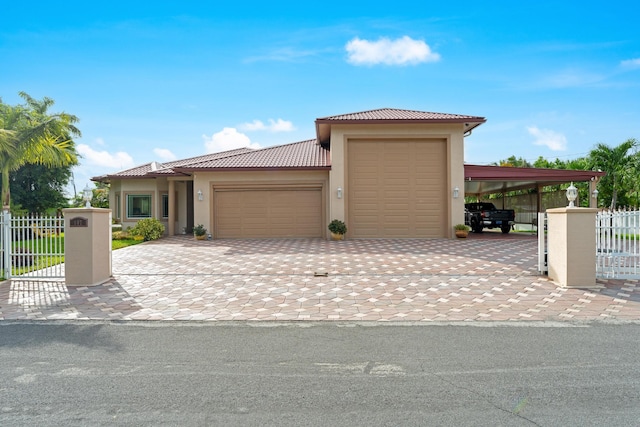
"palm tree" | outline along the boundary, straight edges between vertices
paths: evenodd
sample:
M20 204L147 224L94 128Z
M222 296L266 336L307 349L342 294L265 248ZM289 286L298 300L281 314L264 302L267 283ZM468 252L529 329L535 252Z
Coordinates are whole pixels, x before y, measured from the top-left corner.
M630 151L638 147L638 141L632 138L615 147L611 147L605 144L599 143L589 154L589 159L592 167L600 169L608 173L602 180L601 184L609 187L611 195L610 209L614 209L617 205L619 191L623 188L623 185L628 178L632 177L637 169L638 161L638 153Z
M48 110L54 103L53 99L45 97L39 101L33 98L24 92L18 93L25 101L26 105L9 106L4 104L0 101L0 174L2 182L1 195L3 210L8 211L10 204L10 195L9 174L25 164L40 164L51 167L57 167L73 165L77 164L78 158L72 137L82 135L75 125L79 120L76 116L64 113L49 114Z

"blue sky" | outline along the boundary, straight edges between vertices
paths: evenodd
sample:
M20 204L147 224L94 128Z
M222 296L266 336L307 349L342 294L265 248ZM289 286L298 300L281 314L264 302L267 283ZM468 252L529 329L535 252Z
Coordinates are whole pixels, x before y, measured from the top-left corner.
M7 104L20 104L19 90L38 98L47 96L56 100L52 112L64 111L79 116L82 135L76 142L83 159L74 172L78 191L89 182L89 178L155 160L160 162L243 146L263 147L315 138L315 118L378 108L396 108L484 116L488 120L465 139L465 162L484 165L513 155L534 161L537 157L569 159L584 155L598 143L616 145L629 138L640 138L640 32L637 28L638 4L632 1L586 2L404 2L139 2L114 0L109 2L12 2L3 5L0 15L0 97Z

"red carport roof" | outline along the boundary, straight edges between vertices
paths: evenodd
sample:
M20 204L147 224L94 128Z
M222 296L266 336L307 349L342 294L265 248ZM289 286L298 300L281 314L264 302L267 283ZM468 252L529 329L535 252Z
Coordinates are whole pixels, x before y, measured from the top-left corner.
M553 185L571 182L582 182L600 178L607 173L599 171L568 170L558 169L527 168L496 166L471 165L466 164L464 168L465 180L465 194L485 194L529 188L534 188L538 186Z

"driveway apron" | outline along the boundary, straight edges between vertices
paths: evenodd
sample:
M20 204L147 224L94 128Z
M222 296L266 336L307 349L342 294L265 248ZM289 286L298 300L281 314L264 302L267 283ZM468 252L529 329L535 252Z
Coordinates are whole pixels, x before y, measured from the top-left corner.
M186 236L176 236L113 251L113 279L102 285L91 287L67 287L63 281L15 281L0 283L0 320L86 319L91 320L162 320L227 321L231 320L429 322L482 321L640 321L640 287L636 280L599 280L600 289L567 289L559 287L537 272L537 238L530 236L484 233L465 239L368 239L333 242L319 239L265 239L196 241Z

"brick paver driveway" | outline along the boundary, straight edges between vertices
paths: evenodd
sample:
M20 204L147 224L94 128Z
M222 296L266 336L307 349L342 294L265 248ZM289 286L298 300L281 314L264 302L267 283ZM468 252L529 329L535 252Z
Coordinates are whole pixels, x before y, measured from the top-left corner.
M314 239L196 241L184 236L166 238L113 252L113 281L96 287L67 288L63 283L16 281L0 285L0 319L195 320L345 320L372 321L462 321L573 320L640 321L640 288L636 281L598 281L602 288L595 290L559 288L536 271L537 239L530 236L484 233L465 240L431 239L379 239L336 242Z

